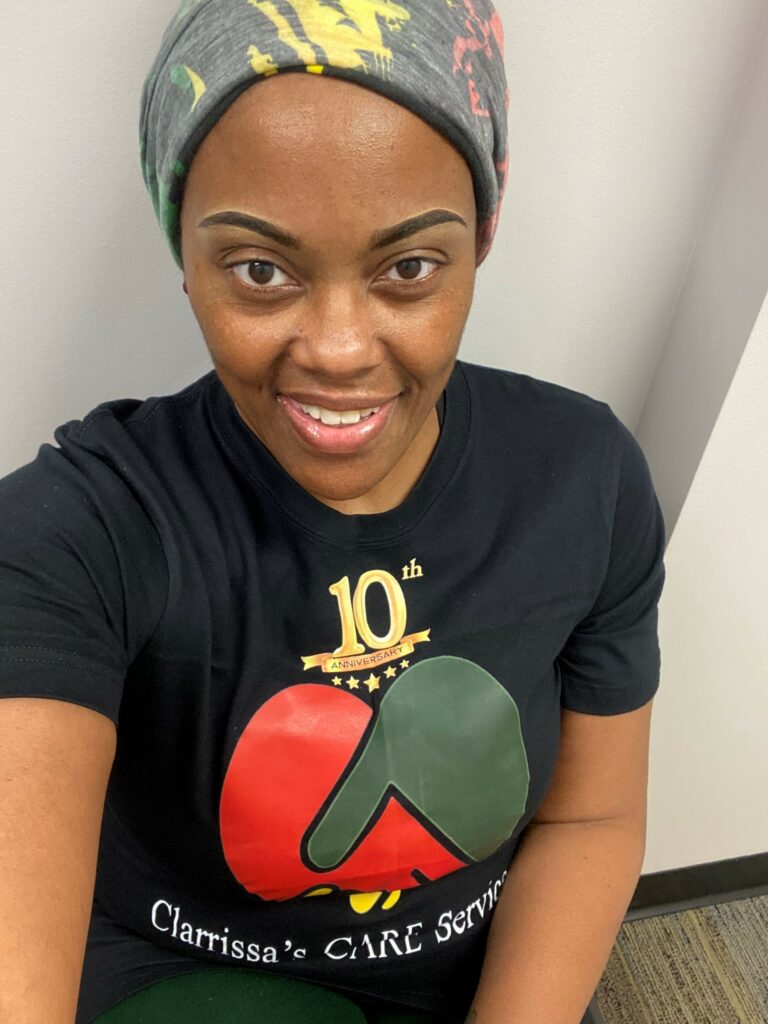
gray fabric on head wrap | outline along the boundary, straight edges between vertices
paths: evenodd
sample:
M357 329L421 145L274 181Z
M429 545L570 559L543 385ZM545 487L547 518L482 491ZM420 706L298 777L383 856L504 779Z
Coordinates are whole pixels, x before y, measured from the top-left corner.
M473 177L478 220L477 265L486 257L493 239L508 172L507 123L508 94L503 63L503 32L500 19L490 0L185 0L167 28L142 92L140 135L142 170L157 216L177 264L181 267L180 210L187 173L199 144L224 112L247 87L273 74L297 70L343 78L372 89L414 112L448 139L466 159Z

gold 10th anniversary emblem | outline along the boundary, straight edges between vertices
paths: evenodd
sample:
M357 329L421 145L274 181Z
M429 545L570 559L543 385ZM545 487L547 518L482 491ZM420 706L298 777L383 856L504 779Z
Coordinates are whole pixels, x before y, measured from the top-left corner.
M352 672L375 667L405 657L413 652L415 644L429 641L429 629L406 635L407 610L405 596L399 581L390 573L376 568L361 575L352 594L349 577L345 576L330 586L329 591L338 603L341 628L341 644L332 652L315 654L302 658L304 670L319 668L324 673ZM381 586L387 601L390 625L385 635L378 635L372 629L368 621L366 598L369 588L375 585ZM412 558L410 563L402 568L402 579L406 581L423 577L423 568Z

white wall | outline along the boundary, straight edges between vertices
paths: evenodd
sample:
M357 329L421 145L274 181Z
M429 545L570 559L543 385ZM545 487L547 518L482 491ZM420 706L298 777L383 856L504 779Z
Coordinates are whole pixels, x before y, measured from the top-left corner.
M481 270L462 355L554 380L608 401L645 445L665 513L674 525L765 289L765 195L764 143L767 56L760 44L768 10L765 0L510 0L497 0L506 29L511 149L510 182L495 247ZM177 0L62 4L29 0L0 17L0 105L2 232L0 251L0 475L33 458L56 426L111 398L173 392L208 371L210 361L145 193L138 162L138 107L143 79ZM688 598L694 579L712 613L728 591L727 649L748 651L761 613L750 592L751 568L731 559L705 580L695 577L703 545L722 540L722 524L715 521L695 534L683 532L668 573L669 623L663 620L663 675L653 752L654 798L647 871L709 858L709 785L694 767L676 795L694 821L685 843L679 833L680 807L659 801L659 782L676 770L678 751L685 748L700 767L704 749L678 747L675 727L707 735L713 702L736 677L725 663L703 682L701 660L688 660L711 625ZM758 776L764 766L753 748L738 741L758 716L766 720L768 687L754 688L752 704L733 702L723 738L731 788ZM727 840L734 855L766 848L747 819L734 820ZM758 487L742 494L743 513L758 518ZM683 396L687 430L678 435L672 400ZM712 471L729 487L727 436L724 453ZM727 249L727 273L712 257ZM700 685L707 688L706 700L690 700Z
M74 4L29 0L0 15L0 136L3 140L0 180L3 216L0 252L0 348L3 361L0 394L0 474L30 459L59 423L82 416L100 402L111 398L173 392L210 369L209 355L181 288L181 275L166 250L141 178L138 153L138 115L141 86L165 25L177 5L171 0Z
M737 104L682 288L635 433L651 461L670 535L673 528L768 287L768 29L756 36L755 59L747 67L743 93Z
M663 351L636 432L648 457L668 526L667 579L660 606L661 686L654 704L649 799L649 833L644 872L768 851L768 764L765 736L768 713L768 650L765 646L768 568L768 181L768 31L757 37L756 56L737 107Z
M667 336L668 328L713 178L768 10L765 0L533 0L502 0L510 91L510 176L498 241L480 275L464 351L473 358L556 381L605 399L632 429L636 425Z
M768 302L766 298L705 450L666 553L668 580L660 603L661 685L654 703L649 794L649 838L643 871L647 872L768 851L768 757L766 753L766 724L768 720L768 652L766 627L768 575L768 405Z

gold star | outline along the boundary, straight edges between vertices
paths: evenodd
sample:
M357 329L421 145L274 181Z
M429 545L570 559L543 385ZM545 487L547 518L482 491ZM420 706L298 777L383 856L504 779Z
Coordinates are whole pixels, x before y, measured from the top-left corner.
M403 659L400 664L400 667L404 669L409 667L410 663L408 659Z
M359 688L359 681L356 677L352 676L347 681L350 690L357 689Z
M397 669L393 666L390 665L385 671L386 677L390 679L396 675Z
M379 689L379 683L380 677L375 675L371 672L370 676L364 682L368 689L370 694L375 690Z
M337 676L333 677L332 682L334 686L340 686L342 685L342 681L341 677Z

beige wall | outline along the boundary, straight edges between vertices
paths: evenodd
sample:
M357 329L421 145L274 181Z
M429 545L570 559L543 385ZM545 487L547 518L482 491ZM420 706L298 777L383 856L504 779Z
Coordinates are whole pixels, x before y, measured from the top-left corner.
M768 765L764 726L768 718L768 653L765 648L768 568L768 173L768 31L756 36L755 55L736 106L669 329L636 431L649 460L668 526L667 581L660 608L661 684L654 708L646 872L768 851Z
M766 737L768 718L768 475L768 301L767 297L731 384L667 548L668 581L660 603L660 641L662 649L662 683L654 704L649 795L649 839L644 868L645 872L768 851L768 760Z
M732 378L744 350L768 286L768 57L768 30L757 35L756 48L734 111L686 272L635 433L651 460L670 535L674 527Z
M725 155L735 113L749 78L768 13L767 0L501 0L499 7L504 18L510 95L510 175L498 242L480 273L464 349L468 357L557 381L608 401L631 428L636 426L665 343L717 168ZM747 190L743 201L756 207L757 195ZM753 127L765 134L763 121Z
M765 661L750 674L761 611L752 576L767 546L759 534L762 463L751 466L754 485L736 493L729 472L757 458L766 427L757 406L760 341L746 342L766 287L766 78L766 0L622 0L621 4L563 0L497 0L506 29L511 141L510 183L495 248L481 270L463 349L464 357L554 380L608 401L646 448L672 537L662 620L663 670L653 747L651 820L646 871L765 849L765 837L748 813L732 815L724 839L715 841L722 803L764 779L764 759L748 738L768 709ZM29 460L58 424L82 416L102 400L173 392L210 369L209 358L145 194L137 162L138 108L142 80L176 0L135 0L130 4L53 4L32 0L3 15L0 32L3 240L0 250L0 475ZM730 412L738 424L720 435L721 403L742 352L747 367ZM718 660L705 654L724 595L728 596ZM755 524L749 547L738 547L731 512ZM696 468L708 441L717 455L700 484ZM735 498L728 517L707 495L718 488ZM713 774L707 736L716 733L720 772ZM756 443L741 449L740 420Z

